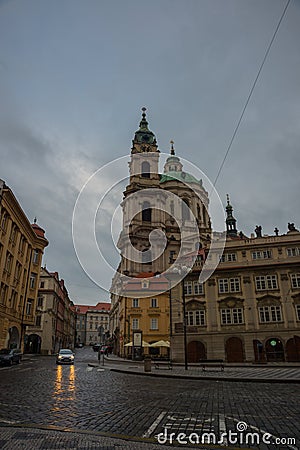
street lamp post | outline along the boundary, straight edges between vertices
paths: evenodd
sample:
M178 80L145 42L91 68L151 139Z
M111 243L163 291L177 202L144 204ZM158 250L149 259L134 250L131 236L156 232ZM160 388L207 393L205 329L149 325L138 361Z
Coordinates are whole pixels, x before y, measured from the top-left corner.
M184 358L185 370L188 370L187 350L187 328L186 311L185 292L184 280L183 278L181 282L182 286L182 293L183 313L183 323L184 343Z
M188 370L187 346L187 332L186 309L186 303L185 294L184 277L181 281L182 299L183 324L183 338L184 358L184 362L185 370ZM172 276L175 275L180 276L184 275L188 272L188 268L185 266L180 267L175 267L169 271L169 275L165 276L171 280L172 280ZM172 298L171 294L172 286L172 281L170 284L170 293L169 297L170 305L170 335L172 338Z

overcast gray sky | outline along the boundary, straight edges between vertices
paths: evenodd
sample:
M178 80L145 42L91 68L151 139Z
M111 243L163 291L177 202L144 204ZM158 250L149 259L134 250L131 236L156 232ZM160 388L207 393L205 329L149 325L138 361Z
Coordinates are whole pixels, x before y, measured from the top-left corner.
M283 0L155 0L148 2L137 0L50 0L0 0L0 177L10 186L30 220L36 216L50 243L45 252L44 262L49 270L56 270L66 282L71 298L75 303L92 304L109 300L109 296L90 281L77 261L72 241L72 213L77 196L83 184L92 173L115 158L129 154L133 135L138 126L142 106L146 106L150 129L155 132L161 152L168 152L170 139L174 140L177 154L194 163L214 181L263 58L287 1ZM300 228L299 196L300 138L300 0L291 0L216 186L224 205L229 192L239 229L250 235L257 224L262 225L264 234L272 234L276 225L282 234L287 231L287 222L293 222Z

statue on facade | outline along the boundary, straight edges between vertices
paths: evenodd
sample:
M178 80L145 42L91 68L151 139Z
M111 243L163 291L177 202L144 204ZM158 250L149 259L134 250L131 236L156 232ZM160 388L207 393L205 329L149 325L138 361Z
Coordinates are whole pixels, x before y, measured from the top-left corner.
M262 237L262 227L257 225L255 229L256 236L258 237Z
M275 226L274 232L277 237L279 234L279 229L276 227Z
M288 230L291 231L298 231L295 227L294 223L288 223Z

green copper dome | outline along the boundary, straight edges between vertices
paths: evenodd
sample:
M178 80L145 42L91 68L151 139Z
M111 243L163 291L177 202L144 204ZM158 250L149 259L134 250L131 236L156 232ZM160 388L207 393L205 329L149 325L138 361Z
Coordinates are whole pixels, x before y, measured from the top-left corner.
M176 156L169 156L166 161L166 163L175 162L180 162L180 158Z
M196 183L202 185L202 180L198 180L192 175L188 173L181 171L169 171L169 172L162 174L160 178L160 183L163 183L169 181L176 180L180 181L184 183Z

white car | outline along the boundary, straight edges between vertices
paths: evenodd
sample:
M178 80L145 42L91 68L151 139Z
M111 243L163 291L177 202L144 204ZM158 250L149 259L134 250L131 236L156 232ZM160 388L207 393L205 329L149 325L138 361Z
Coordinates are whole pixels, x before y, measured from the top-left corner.
M61 349L57 355L56 360L56 364L74 364L74 355L71 349Z

